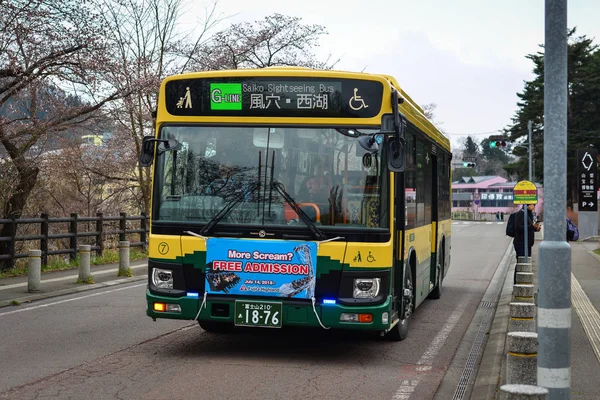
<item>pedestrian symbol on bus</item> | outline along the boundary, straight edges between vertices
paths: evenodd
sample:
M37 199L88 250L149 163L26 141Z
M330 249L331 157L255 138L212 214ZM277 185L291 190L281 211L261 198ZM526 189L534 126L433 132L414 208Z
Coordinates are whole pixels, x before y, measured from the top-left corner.
M362 262L362 259L360 251L358 251L358 254L354 257L353 261L356 262Z
M183 108L181 107L188 108L192 108L192 104L191 100L190 89L188 86L186 89L186 94L178 100L177 105L176 103L177 108ZM185 100L185 105L183 104L184 102Z

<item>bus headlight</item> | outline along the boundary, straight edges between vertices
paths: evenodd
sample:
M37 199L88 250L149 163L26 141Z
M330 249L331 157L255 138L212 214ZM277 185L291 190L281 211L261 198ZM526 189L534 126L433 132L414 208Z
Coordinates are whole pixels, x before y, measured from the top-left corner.
M354 279L354 283L353 298L360 299L371 299L375 297L379 294L380 286L380 278L363 278L359 279Z
M152 275L152 282L155 287L159 289L173 289L173 275L171 270L169 270L158 268L153 268Z

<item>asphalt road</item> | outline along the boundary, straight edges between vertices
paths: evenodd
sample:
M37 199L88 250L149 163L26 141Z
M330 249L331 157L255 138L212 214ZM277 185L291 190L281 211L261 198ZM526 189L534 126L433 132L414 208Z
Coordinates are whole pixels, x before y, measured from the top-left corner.
M366 334L331 332L322 330L301 331L249 329L225 335L208 334L192 322L162 320L155 323L145 316L145 284L141 282L42 301L15 309L0 309L0 333L4 343L0 350L0 399L19 399L69 398L78 399L306 399L416 399L451 398L460 374L446 374L461 342L509 242L504 235L504 224L453 224L451 269L444 283L442 300L427 300L415 313L408 338L401 342L388 342Z

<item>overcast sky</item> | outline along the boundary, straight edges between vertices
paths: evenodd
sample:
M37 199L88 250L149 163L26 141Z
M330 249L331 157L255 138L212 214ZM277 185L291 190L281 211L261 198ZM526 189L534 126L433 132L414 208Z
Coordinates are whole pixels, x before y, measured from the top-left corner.
M517 93L523 89L523 81L532 79L532 63L524 56L538 51L544 40L544 0L340 0L304 0L300 1L250 0L219 0L218 11L231 16L228 22L253 21L275 12L287 15L301 17L304 23L315 23L325 26L329 34L323 38L317 53L324 57L330 53L341 59L336 69L389 74L395 76L405 91L420 104L437 103L436 119L455 144L467 134L496 131L510 124L517 107ZM600 0L569 0L568 21L569 27L577 27L578 34L594 38L600 45ZM479 134L478 140L488 136Z

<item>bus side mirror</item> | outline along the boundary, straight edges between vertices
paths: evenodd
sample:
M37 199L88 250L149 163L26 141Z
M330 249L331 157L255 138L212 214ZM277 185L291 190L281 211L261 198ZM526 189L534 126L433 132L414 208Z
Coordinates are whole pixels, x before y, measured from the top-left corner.
M387 165L389 170L395 172L403 172L405 169L405 141L403 137L393 136L388 140L387 153Z
M405 133L407 126L406 118L400 112L398 105L403 103L404 99L400 97L398 91L394 89L392 93L393 129L394 134L391 136L387 146L387 165L390 171L397 172L403 172L405 168Z
M153 160L155 152L155 145L156 139L152 136L144 136L141 147L141 151L140 158L139 162L141 167L148 167L152 165Z

